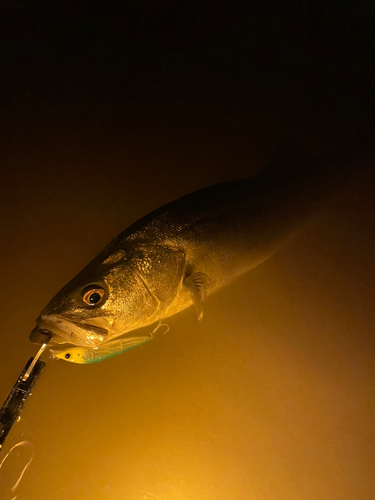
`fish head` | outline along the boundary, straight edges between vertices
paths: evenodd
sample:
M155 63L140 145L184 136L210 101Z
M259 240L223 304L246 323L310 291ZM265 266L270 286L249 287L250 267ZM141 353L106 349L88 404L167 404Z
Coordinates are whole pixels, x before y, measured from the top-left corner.
M184 256L182 252L152 245L142 245L125 249L117 249L109 254L100 255L60 291L43 310L37 321L37 327L29 334L32 342L40 343L45 332L50 333L49 345L67 343L80 346L93 348L135 329L151 324L162 316L164 311L176 296L178 287L183 278Z

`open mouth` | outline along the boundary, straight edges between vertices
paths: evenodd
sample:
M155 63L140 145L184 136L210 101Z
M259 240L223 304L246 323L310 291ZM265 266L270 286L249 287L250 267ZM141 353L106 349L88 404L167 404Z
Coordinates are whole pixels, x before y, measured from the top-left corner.
M53 335L52 332L46 329L42 329L37 325L31 332L29 336L29 340L34 343L39 344L49 343Z
M51 345L58 344L68 343L80 346L90 346L95 347L102 343L108 335L108 329L98 325L62 318L58 316L47 316L37 318L37 325L30 334L29 338L31 342L39 344L48 343ZM98 321L95 317L94 321Z
M96 333L98 337L102 337L104 341L104 339L108 334L108 330L102 327L86 323L78 322L71 320L69 322L75 325L76 325L83 330Z

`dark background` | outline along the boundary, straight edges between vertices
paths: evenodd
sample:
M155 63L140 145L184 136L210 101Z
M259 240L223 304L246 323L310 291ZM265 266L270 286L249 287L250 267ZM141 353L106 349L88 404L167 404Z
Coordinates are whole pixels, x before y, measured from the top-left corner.
M128 1L124 2L40 1L32 2L1 2L1 111L8 117L24 117L73 115L125 119L136 116L142 121L151 117L160 124L172 119L180 123L208 121L226 128L246 130L254 113L277 122L283 132L291 127L310 136L314 135L343 147L344 142L350 142L351 146L371 134L374 108L374 7L372 2L356 1L327 2L323 1L246 2L210 1Z

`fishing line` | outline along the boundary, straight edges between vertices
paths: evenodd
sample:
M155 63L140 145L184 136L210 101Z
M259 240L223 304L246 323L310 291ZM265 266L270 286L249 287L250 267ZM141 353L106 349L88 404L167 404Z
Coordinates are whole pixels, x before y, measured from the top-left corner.
M27 370L24 375L22 379L22 381L26 381L34 367L40 357L43 353L47 346L47 343L44 343L39 350L35 356L32 362Z
M1 469L6 460L12 452L12 451L18 447L25 446L30 446L32 450L31 458L29 460L23 468L18 479L14 485L10 488L10 493L14 494L20 483L26 471L30 465L34 457L34 448L33 444L29 441L28 440L24 440L14 445L6 455L3 459L0 464L0 469ZM13 500L17 497L13 497L12 500Z

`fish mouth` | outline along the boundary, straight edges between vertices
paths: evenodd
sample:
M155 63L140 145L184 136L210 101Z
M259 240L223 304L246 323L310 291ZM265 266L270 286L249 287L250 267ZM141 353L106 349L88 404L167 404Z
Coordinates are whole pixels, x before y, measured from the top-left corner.
M79 327L83 330L93 332L99 337L103 337L103 341L108 334L108 329L106 329L100 326L97 326L93 324L89 323L85 323L77 321L69 320L69 322Z
M109 330L102 325L110 326L108 322L105 318L93 318L90 323L82 321L76 321L71 319L67 319L57 315L41 316L37 319L37 325L30 334L29 338L31 342L39 344L45 343L49 343L50 345L68 343L78 346L91 347L95 347L101 344L107 338Z
M33 343L38 344L42 344L49 343L53 336L52 332L46 329L41 329L37 324L31 332L29 336L29 340Z

